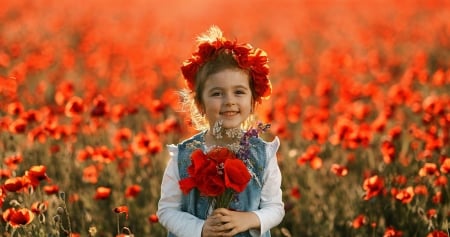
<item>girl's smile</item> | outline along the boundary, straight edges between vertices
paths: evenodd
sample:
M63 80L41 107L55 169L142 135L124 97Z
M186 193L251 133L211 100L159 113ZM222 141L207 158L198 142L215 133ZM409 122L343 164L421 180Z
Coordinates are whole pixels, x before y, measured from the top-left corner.
M240 113L238 112L240 111L226 111L219 113L224 116L230 117L235 115Z

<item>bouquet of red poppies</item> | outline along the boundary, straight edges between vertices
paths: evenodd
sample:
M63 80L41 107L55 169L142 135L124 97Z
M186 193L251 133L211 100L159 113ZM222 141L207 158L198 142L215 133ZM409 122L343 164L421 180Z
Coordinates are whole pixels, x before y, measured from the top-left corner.
M224 147L216 147L205 154L201 149L194 150L191 156L191 164L188 168L188 177L179 181L180 189L187 195L193 188L197 188L202 196L206 196L215 201L215 208L228 208L235 194L242 192L246 187L251 178L251 175L245 163L240 159L230 150Z

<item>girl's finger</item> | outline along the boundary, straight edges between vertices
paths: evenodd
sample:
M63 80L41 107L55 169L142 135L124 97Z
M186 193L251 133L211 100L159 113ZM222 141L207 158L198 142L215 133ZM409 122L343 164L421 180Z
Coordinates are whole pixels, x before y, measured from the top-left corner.
M219 208L215 210L214 210L213 214L216 215L228 215L230 211L227 209L223 208Z

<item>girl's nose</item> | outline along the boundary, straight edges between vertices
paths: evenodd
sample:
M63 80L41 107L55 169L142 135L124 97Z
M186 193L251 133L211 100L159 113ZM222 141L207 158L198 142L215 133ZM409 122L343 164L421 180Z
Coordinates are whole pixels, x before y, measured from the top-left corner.
M228 106L232 106L236 104L232 102L231 102L226 102L225 105Z
M235 103L235 98L231 95L227 95L225 99L225 105L228 106L235 105L236 101Z

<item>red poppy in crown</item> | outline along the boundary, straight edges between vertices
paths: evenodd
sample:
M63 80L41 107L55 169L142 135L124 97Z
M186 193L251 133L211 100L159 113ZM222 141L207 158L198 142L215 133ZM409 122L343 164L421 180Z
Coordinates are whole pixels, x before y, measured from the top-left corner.
M213 59L220 53L231 53L241 69L249 70L256 94L256 100L259 101L263 98L268 98L271 93L271 84L268 78L269 70L267 54L264 50L258 48L254 48L249 44L239 44L235 41L226 40L222 35L221 30L215 26L212 26L209 31L210 35L215 35L216 39L213 41L204 37L199 37L197 51L194 52L190 58L184 61L181 70L187 85L190 90L194 90L196 75L201 67L208 61Z

